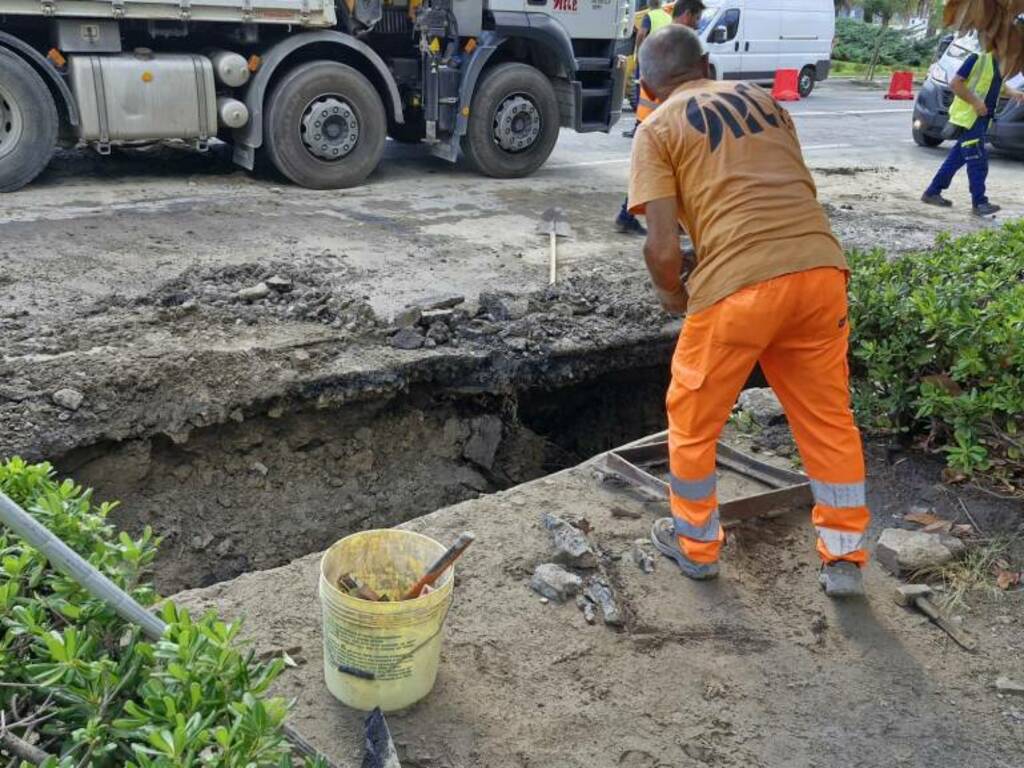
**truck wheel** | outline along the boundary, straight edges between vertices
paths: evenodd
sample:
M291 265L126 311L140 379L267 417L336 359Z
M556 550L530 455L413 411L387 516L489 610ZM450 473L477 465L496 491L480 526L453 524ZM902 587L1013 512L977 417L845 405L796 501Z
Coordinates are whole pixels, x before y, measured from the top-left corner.
M265 121L265 146L271 162L285 176L298 185L314 189L344 188L361 184L377 166L384 151L387 126L386 114L378 93L363 75L351 67L336 62L314 61L297 67L282 78L270 93Z
M932 148L939 146L944 140L940 137L936 137L925 133L919 129L913 127L912 132L912 136L914 141L918 146Z
M57 109L50 92L40 75L21 58L0 52L0 192L14 191L26 185L41 173L52 157L58 136L59 120Z
M815 67L808 65L803 68L800 72L798 82L798 93L801 98L806 98L811 94L814 88L816 80L816 71Z
M468 130L463 140L463 149L468 161L483 174L498 178L512 178L526 176L538 169L547 160L558 138L560 119L555 92L548 78L535 68L524 64L508 63L499 65L487 72L472 99Z

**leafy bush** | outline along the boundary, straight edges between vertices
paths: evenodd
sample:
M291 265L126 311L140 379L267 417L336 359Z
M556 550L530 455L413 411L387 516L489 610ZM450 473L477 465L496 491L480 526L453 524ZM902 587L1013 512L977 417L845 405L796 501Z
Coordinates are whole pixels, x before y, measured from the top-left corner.
M837 18L836 23L836 44L832 54L832 59L865 64L870 63L881 27L850 18ZM883 34L879 63L888 66L896 65L911 67L928 66L934 57L939 37L934 37L915 40L910 38L899 29L887 28Z
M889 260L882 251L851 254L852 279L850 289L855 404L861 421L872 427L918 435L927 448L945 452L951 472L966 477L982 471L1019 489L1024 487L1024 219L954 240L942 235L932 251Z
M162 606L162 618L169 626L162 640L148 642L138 629L122 621L106 604L89 596L77 583L52 568L42 554L0 527L0 707L11 733L52 755L41 764L46 768L82 766L126 766L130 768L168 768L188 765L233 768L285 767L292 765L290 748L279 731L289 707L282 699L261 697L283 668L283 660L257 664L251 651L243 655L235 642L240 625L221 622L212 612L196 622L169 602ZM16 458L0 464L0 489L143 605L153 606L157 595L143 576L157 552L157 543L148 529L136 540L105 522L113 504L93 504L91 494L67 480L58 483L49 464L29 465Z

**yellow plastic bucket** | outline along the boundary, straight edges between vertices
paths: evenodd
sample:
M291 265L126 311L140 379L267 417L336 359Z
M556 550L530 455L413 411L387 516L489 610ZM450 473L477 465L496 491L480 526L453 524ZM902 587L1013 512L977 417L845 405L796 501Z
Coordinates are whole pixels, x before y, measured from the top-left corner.
M367 711L379 706L385 712L406 708L426 696L434 685L439 663L443 625L452 601L454 569L450 568L435 585L435 591L410 601L374 602L354 598L336 587L340 574L351 573L372 589L393 597L407 589L447 550L442 544L420 534L395 528L355 533L335 543L322 557L319 593L322 610L325 674L326 686L335 697L348 706Z

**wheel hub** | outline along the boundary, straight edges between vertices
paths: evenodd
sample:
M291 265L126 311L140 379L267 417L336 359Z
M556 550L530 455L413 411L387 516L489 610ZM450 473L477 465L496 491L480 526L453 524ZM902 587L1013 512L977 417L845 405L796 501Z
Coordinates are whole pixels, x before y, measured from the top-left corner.
M23 129L23 123L21 109L1 83L0 86L0 159L14 150L20 140Z
M541 115L536 105L523 95L514 95L505 99L498 107L495 113L493 129L495 142L503 150L513 153L528 149L537 139L541 132Z
M324 96L316 99L308 105L302 116L300 128L303 144L312 155L323 160L331 161L340 159L351 153L359 139L360 126L356 114L347 102L336 96Z

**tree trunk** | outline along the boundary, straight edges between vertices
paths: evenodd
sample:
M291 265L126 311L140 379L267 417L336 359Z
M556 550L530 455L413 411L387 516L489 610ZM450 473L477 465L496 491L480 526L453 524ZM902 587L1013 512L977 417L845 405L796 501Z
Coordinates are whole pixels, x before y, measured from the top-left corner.
M876 42L874 50L866 79L869 81L873 79L880 55L880 51L885 33L889 24L889 18L883 17L881 26L878 34L876 38Z

